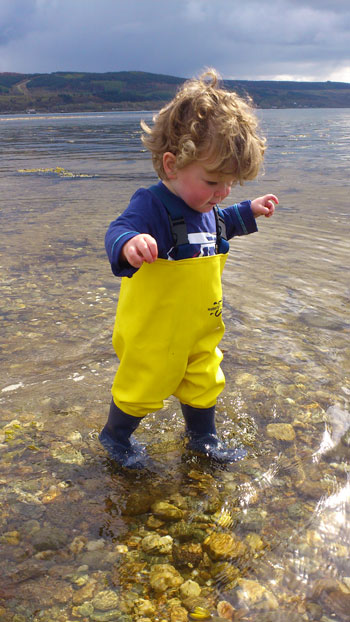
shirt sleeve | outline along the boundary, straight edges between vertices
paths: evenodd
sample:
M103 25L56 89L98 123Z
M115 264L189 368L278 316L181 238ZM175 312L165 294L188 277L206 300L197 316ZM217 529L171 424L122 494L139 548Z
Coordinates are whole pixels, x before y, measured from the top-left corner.
M122 261L120 256L122 248L128 240L141 233L145 233L150 235L156 239L158 244L158 253L162 256L164 249L159 246L160 240L164 240L164 244L167 249L171 246L172 241L167 213L158 199L147 189L140 188L133 196L126 210L115 220L109 226L105 238L105 246L112 270L114 275L131 277L137 270L128 263Z
M226 228L227 238L230 239L235 236L240 236L250 234L258 231L256 221L251 208L251 200L246 200L242 202L228 207L222 210L224 216Z

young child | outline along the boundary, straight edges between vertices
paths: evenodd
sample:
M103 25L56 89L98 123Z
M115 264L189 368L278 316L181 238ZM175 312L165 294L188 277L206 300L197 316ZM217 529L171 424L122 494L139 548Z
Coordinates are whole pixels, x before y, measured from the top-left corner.
M222 463L234 462L247 455L244 449L226 447L218 438L215 425L215 403L225 383L220 364L222 357L218 345L223 335L221 276L229 247L227 239L257 231L255 219L261 215L272 216L278 200L274 194L270 194L220 210L216 206L227 197L233 184L256 178L263 159L265 141L257 132L257 121L250 103L219 86L216 71L210 70L199 78L185 82L172 101L156 115L152 129L142 122L144 145L151 151L154 167L161 181L148 189L141 188L133 196L128 207L121 216L111 223L106 235L106 247L113 273L122 279L113 338L113 344L120 362L112 388L112 400L108 420L99 437L100 441L113 459L123 467L142 468L148 461L147 453L131 436L144 416L163 407L164 400L172 394L179 399L186 425L187 447L194 452Z

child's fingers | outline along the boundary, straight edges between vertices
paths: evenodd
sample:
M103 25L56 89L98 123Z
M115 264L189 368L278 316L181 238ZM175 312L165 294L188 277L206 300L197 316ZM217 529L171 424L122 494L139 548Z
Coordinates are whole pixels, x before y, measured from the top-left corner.
M147 243L149 251L151 256L151 260L154 261L157 259L158 255L158 249L156 241L152 236L148 236L147 234Z
M123 249L123 253L125 258L128 262L131 265L135 268L140 268L144 261L151 263L157 259L158 251L157 243L153 237L147 234L140 234L127 241Z
M128 261L133 267L137 268L141 267L142 263L145 261L148 263L152 263L157 258L158 252L156 241L151 236L147 235L138 235L127 243L125 253Z
M146 235L141 237L138 241L138 251L144 261L148 263L152 263L157 258L158 252L156 241L150 235Z
M126 251L125 254L127 260L129 264L135 268L140 268L144 260L142 256L134 245L130 245Z
M277 196L272 194L268 194L263 197L262 197L267 207L272 202L277 205L278 205L279 201Z
M265 207L269 210L265 213L265 217L271 217L274 213L276 206L279 202L277 197L274 195L269 194L271 195L266 195L265 200Z
M274 214L275 208L275 203L271 200L269 200L267 205L268 211L266 215L266 217L272 216Z

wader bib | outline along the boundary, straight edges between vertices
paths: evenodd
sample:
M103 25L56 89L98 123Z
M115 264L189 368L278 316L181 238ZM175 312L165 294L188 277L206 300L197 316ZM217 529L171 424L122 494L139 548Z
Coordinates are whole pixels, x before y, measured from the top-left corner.
M131 278L123 277L120 292L113 337L113 345L120 362L112 388L113 401L126 414L142 417L163 407L163 401L171 395L176 396L182 403L198 408L208 408L214 405L218 396L223 389L225 381L220 365L222 354L218 347L224 332L222 317L222 295L221 276L228 254L219 254L174 261L159 259L151 264L144 263Z

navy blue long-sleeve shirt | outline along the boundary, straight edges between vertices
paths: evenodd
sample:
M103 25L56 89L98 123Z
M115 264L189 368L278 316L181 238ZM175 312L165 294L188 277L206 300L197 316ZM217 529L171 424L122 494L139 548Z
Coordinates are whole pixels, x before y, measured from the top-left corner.
M136 235L143 233L148 234L155 238L158 246L158 257L171 260L175 258L173 254L174 244L167 211L161 201L149 189L141 188L132 196L129 206L119 217L110 224L105 237L105 245L113 273L117 276L124 276L131 277L138 269L120 260L121 249L127 241ZM180 197L176 197L160 182L164 190L170 194L178 202L187 227L189 242L189 257L209 255L215 254L216 232L216 224L214 210L204 213L198 212L189 207ZM223 209L227 238L249 234L257 231L256 221L251 209L251 201L247 200Z

